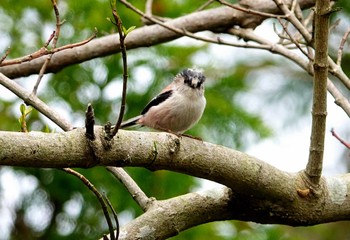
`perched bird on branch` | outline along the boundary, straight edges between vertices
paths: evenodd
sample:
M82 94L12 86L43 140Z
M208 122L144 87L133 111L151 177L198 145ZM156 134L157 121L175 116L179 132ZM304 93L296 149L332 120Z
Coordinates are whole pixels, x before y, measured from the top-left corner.
M125 128L137 125L146 126L154 129L172 132L174 133L181 134L189 129L199 121L202 115L206 105L206 100L204 94L204 87L205 77L202 72L196 69L190 69L188 68L177 74L174 78L174 80L146 105L141 114L122 123L120 128Z

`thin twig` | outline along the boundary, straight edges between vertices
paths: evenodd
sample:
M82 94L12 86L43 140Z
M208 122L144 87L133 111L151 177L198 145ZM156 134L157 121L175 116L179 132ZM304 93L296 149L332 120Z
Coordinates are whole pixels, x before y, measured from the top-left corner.
M43 47L46 48L47 48L52 40L55 36L56 35L56 31L54 30L46 42Z
M112 205L110 201L105 194L103 195L104 199L112 212L115 222L116 226L116 234L115 239L117 239L118 240L120 232L120 226L117 214Z
M153 200L147 197L146 195L133 179L132 179L124 169L115 167L106 167L106 169L112 173L127 189L133 198L138 204L142 209L145 213L149 207Z
M303 37L307 44L308 45L313 47L314 43L313 42L313 29L311 33L310 33L308 29L307 25L305 25L297 19L295 15L291 13L291 12L282 0L273 0L276 4L287 17L287 20L293 24L293 25L296 29ZM342 82L346 88L350 89L350 80L341 68L329 57L328 56L328 61L329 67L328 71ZM332 12L332 10L330 7L330 12ZM328 30L329 32L329 27Z
M57 5L56 0L51 0L53 6L56 19L56 28L52 35L51 35L49 39L45 45L45 48L48 47L48 46L51 41L52 38L53 40L52 45L54 49L56 46L60 32L60 25L61 27L59 11ZM32 93L32 94L36 95L40 83L45 73L46 69L48 65L51 60L53 53L47 56L44 63L39 72L39 74L36 83L33 88Z
M263 12L250 9L242 7L240 7L236 4L232 4L226 1L222 0L215 0L218 2L222 4L223 5L230 7L239 11L246 12L244 13L252 14L268 18L285 18L288 16L284 15L280 15L268 13Z
M285 23L282 22L280 18L278 18L279 23L280 23L284 30L284 31L288 36L290 41L293 42L296 47L311 61L313 61L313 59L309 56L308 52L305 51L296 39L294 39L294 38L287 28L285 24Z
M217 0L209 0L203 4L198 8L194 11L196 12L201 11L203 10Z
M3 61L0 65L1 66L5 66L17 64L30 61L37 58L41 57L45 55L56 53L64 50L73 48L81 46L86 44L96 37L97 32L96 28L94 32L89 38L77 43L70 44L60 47L53 49L48 49L43 47L41 48L37 51L28 55L19 58L8 60Z
M350 27L344 34L341 40L341 42L338 50L337 61L336 63L339 67L341 64L343 52L343 49L348 37L350 33Z
M145 13L150 16L154 15L153 14L152 12L153 0L147 0L146 2L145 9Z
M299 21L303 22L303 14L299 4L298 0L293 0L291 10L295 15Z
M108 225L111 238L111 240L115 240L116 239L114 233L113 225L108 212L108 209L103 196L86 177L74 170L69 168L63 168L62 170L78 178L94 193L98 200L101 206L106 219ZM119 230L116 231L119 232ZM118 226L119 228L119 223Z
M261 37L257 35L254 31L247 29L242 29L232 28L228 30L228 33L247 40L255 42L265 47L261 48L258 48L254 46L254 48L259 49L267 50L273 53L278 54L290 60L298 65L307 72L310 76L314 76L313 68L310 67L309 61L307 61L293 51L291 51L283 45L277 44ZM327 88L335 100L335 103L344 110L344 111L350 118L350 104L348 100L331 81L329 78L327 81ZM246 45L245 48L251 48L251 45Z
M337 19L334 23L331 24L329 28L329 32L331 32L336 29L339 25L341 21L341 19Z
M314 17L314 12L312 9L307 16L306 16L302 22L302 24L309 30L309 32L311 31L312 28L312 24ZM307 28L311 28L311 29L309 29Z
M126 35L123 30L123 27L121 19L117 11L116 6L111 6L113 7L112 12L119 35L120 47L122 55L123 69L123 83L122 96L120 110L117 122L116 122L115 126L112 131L110 138L113 138L117 133L119 129L122 122L125 110L126 103L126 99L127 85L128 75L127 58L125 41Z
M52 44L53 48L56 48L57 43L59 35L60 35L60 31L61 25L64 23L60 21L60 16L58 8L56 1L57 0L51 0L53 7L56 19L56 28L53 41Z
M307 29L299 20L288 8L285 3L281 0L273 0L280 9L285 15L285 17L300 33L308 44L310 44L312 40L312 36L311 35Z
M278 44L280 44L284 46L294 45L295 46L288 35L285 30L283 30L280 34L278 31L276 27L276 25L277 24L273 23L273 28L275 33L279 38ZM283 29L288 29L288 26L286 26L290 23L286 21L285 26L281 26L283 27ZM282 25L281 22L280 20L279 23L280 21L280 25Z
M8 47L5 52L5 53L0 59L0 64L6 59L10 52L10 47Z
M332 136L333 136L341 143L347 148L350 149L350 143L349 143L344 140L335 132L334 128L331 129Z
M328 79L327 84L327 88L330 94L333 96L335 104L336 104L344 110L344 111L348 116L350 119L350 106L348 98L345 97L341 91L337 88L333 82Z
M58 113L51 108L45 103L42 101L36 96L32 94L15 82L8 78L0 72L0 84L12 92L20 98L27 104L32 106L32 107L36 109L64 130L68 131L73 129L73 126L65 119Z
M35 85L34 86L32 92L33 95L36 95L37 93L38 88L41 81L45 73L47 67L51 59L52 54L51 54L45 59L44 63L41 68Z

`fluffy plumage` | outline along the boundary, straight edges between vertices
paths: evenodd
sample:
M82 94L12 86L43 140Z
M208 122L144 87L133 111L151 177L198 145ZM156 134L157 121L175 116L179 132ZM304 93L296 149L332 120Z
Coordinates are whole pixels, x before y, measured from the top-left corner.
M173 82L169 85L147 104L139 116L130 119L122 123L121 127L124 128L132 126L137 124L160 130L171 131L177 133L182 133L189 129L199 121L205 108L206 102L204 95L204 88L205 76L199 70L193 69L185 69L174 77Z

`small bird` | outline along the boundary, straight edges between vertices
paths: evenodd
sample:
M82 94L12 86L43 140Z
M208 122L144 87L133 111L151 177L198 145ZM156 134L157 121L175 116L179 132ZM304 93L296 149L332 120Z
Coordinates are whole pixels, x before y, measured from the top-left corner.
M148 103L139 116L137 116L126 121L121 124L121 128L125 128L137 125L144 126L163 131L166 131L178 134L182 134L189 129L199 121L204 111L206 104L206 100L204 94L204 87L205 77L202 72L196 69L192 69L188 68L177 74L174 78L173 82L165 88L154 98Z

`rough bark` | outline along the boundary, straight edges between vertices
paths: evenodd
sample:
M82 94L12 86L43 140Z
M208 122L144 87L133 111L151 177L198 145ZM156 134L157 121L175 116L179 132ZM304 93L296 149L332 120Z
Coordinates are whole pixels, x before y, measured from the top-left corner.
M128 232L128 239L131 239L144 230L153 236L156 232L164 237L171 236L187 228L210 221L234 219L264 223L276 223L296 226L317 224L327 222L350 219L350 203L349 199L350 173L335 177L321 178L320 185L317 194L312 191L304 196L299 191L307 188L306 177L303 173L290 173L281 171L262 161L246 154L224 147L184 137L180 138L168 133L157 133L126 131L121 130L112 142L105 142L103 135L102 127L96 127L95 131L97 138L92 142L86 139L84 129L76 129L72 131L63 133L52 133L32 132L28 133L0 132L0 165L59 168L66 167L80 167L85 168L95 166L132 166L145 167L151 170L159 170L164 169L183 173L221 183L227 187L213 192L193 193L162 201L157 201L141 216L123 228L121 232ZM174 223L167 228L169 221ZM158 232L159 227L163 230Z

